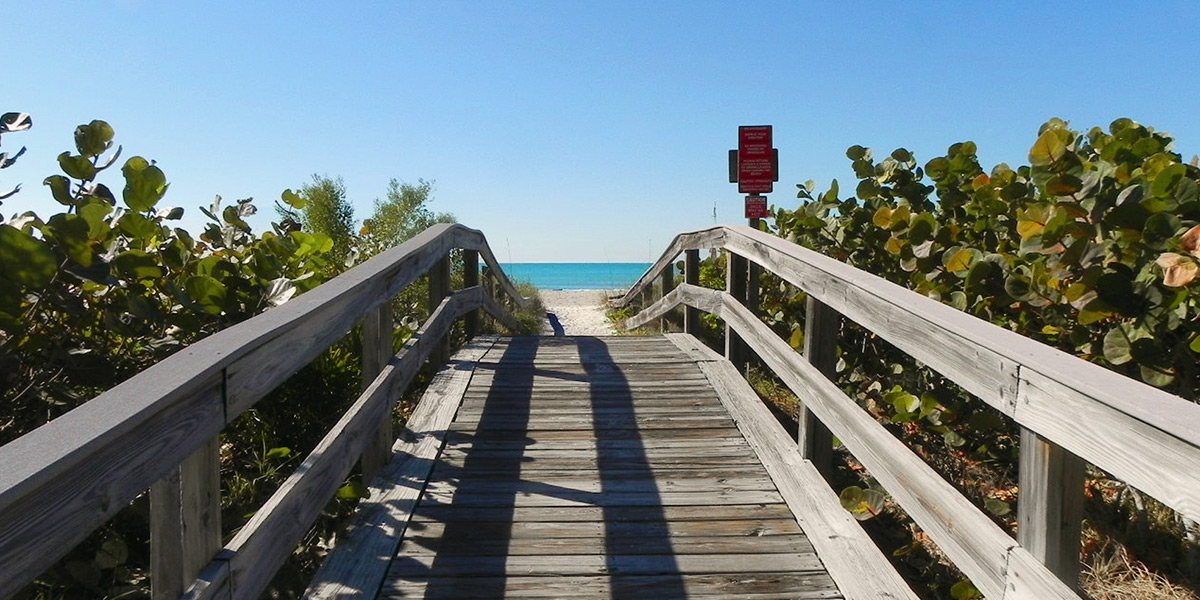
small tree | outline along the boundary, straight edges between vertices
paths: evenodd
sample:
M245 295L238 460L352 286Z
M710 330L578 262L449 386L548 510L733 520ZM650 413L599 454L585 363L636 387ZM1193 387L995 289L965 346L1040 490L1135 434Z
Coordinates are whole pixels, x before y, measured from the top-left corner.
M312 182L301 187L298 194L306 201L300 215L300 223L307 232L326 234L333 241L332 256L340 264L350 255L354 242L354 210L347 200L345 186L341 177L335 179L314 174Z
M439 223L451 223L457 221L451 213L435 213L426 206L431 200L433 182L418 179L417 185L407 184L394 178L389 181L386 200L375 199L372 216L364 222L364 231L369 237L368 245L374 254L408 240L430 226Z

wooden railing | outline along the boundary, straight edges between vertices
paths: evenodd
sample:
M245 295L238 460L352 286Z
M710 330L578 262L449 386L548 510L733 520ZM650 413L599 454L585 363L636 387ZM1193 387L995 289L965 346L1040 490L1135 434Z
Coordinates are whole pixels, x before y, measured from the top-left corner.
M440 364L448 355L446 336L457 319L464 318L468 338L478 332L480 308L511 329L517 327L511 315L480 287L478 265L481 254L499 288L516 303L525 303L498 265L482 233L459 225L437 225L284 305L197 342L67 414L0 448L0 598L10 597L149 487L151 508L152 595L156 598L194 597L257 598L360 458L366 480L390 458L393 437L389 417L393 404L426 360ZM297 469L228 544L221 546L218 434L230 422L360 323L364 323L363 360L365 390ZM394 357L390 299L424 273L429 273L431 316ZM450 251L461 248L465 266L464 289L450 294Z
M832 433L988 598L1076 598L1085 460L1152 496L1192 520L1200 519L1200 406L993 325L820 254L745 226L726 226L678 235L661 257L624 296L612 302L620 308L646 292L661 278L666 295L627 321L630 328L647 324L686 304L685 331L696 332L699 309L720 317L726 324L726 356L737 366L744 367L744 343L801 399L799 449L818 469L828 473ZM839 320L843 316L872 331L1014 420L1021 427L1017 541L1011 537L830 381ZM747 260L808 293L804 354L799 354L767 327L747 304ZM729 253L729 275L725 292L697 286L700 249L723 249ZM685 284L673 288L672 265L679 253L685 253Z

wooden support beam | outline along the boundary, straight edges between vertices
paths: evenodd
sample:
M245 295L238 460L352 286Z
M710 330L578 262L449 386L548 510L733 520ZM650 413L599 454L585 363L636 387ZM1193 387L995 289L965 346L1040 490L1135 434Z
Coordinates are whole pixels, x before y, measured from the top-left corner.
M445 297L449 295L450 289L450 257L446 254L429 270L428 295L428 307L431 314L435 311ZM447 361L449 357L449 339L442 339L430 357L431 364L439 365Z
M473 250L463 250L462 254L464 264L463 287L468 288L475 286L479 284L479 255L477 251ZM478 309L472 311L465 316L464 324L465 333L468 340L472 339L479 334L480 311Z
M173 600L179 597L187 587L221 548L219 437L213 437L199 448L167 476L154 484L150 491L151 549L151 595L153 600Z
M699 249L690 249L685 251L685 283L692 285L699 285ZM694 335L698 335L700 328L700 317L699 310L691 306L687 306L685 310L684 328L684 332Z
M729 252L727 256L727 269L726 291L740 303L745 304L747 287L747 261L745 257ZM725 331L725 356L744 377L747 365L747 354L745 344L733 328L726 324Z
M835 374L837 341L841 317L835 310L809 295L806 302L805 334L803 352L807 361L815 367L827 378L832 380ZM805 401L802 397L798 417L798 446L803 457L809 460L826 479L830 479L833 472L832 455L833 436L828 428L818 420L813 412L806 407Z
M393 318L390 301L368 314L363 323L362 346L362 390L368 389L393 355ZM380 422L373 438L368 444L361 458L362 477L364 482L370 481L379 470L390 461L391 451L394 439L391 417L390 405L386 415Z
M1017 540L1024 548L1068 586L1077 590L1080 570L1081 525L1083 512L1085 467L1083 460L1026 428L1021 428L1019 471L1018 517Z
M745 304L755 315L761 315L759 308L760 300L760 283L762 268L758 263L752 261L748 261L746 299ZM759 229L760 223L760 219L749 219L749 226L754 229Z
M672 291L675 285L674 278L674 269L673 265L668 265L662 270L661 281L661 297L664 297ZM661 332L665 333L669 331L670 324L671 320L670 315L665 315L660 321L660 328Z

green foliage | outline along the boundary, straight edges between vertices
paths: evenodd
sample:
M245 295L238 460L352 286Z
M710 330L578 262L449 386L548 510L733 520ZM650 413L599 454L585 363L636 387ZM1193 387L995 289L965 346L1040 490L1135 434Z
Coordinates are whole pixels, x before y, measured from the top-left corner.
M284 201L300 211L301 223L305 231L326 236L332 241L331 255L339 265L351 256L352 248L355 243L353 208L348 201L345 187L341 178L334 179L314 174L313 181L301 187L297 194L291 195L290 189L283 194ZM298 207L293 196L298 196L300 200Z
M385 200L376 199L371 217L365 220L362 232L364 236L364 244L373 253L377 253L404 242L434 224L455 222L454 215L447 213L435 213L427 206L432 200L433 183L419 178L417 185L407 184L393 178L389 182Z
M64 174L46 179L52 193L67 209L44 220L30 212L0 224L0 374L4 381L3 399L15 420L0 433L0 441L7 441L155 363L186 344L253 315L319 283L330 244L328 237L298 232L255 236L243 219L255 210L247 199L222 209L219 197L204 213L212 220L199 238L169 224L184 212L177 208L157 208L168 188L164 172L151 161L133 156L122 165L124 208L96 177L114 164L119 148L110 155L114 130L105 122L94 121L75 129L77 154L63 153L59 161Z

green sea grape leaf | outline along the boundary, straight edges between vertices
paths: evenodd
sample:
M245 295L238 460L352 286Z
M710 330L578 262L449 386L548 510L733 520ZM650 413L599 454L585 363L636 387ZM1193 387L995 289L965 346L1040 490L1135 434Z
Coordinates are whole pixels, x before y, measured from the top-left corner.
M6 224L0 224L0 275L21 286L32 289L39 289L48 285L58 270L58 263L54 252L47 244L18 229Z
M150 163L140 156L136 156L127 160L122 169L126 182L123 192L123 200L130 209L137 212L150 211L165 194L169 185L166 181L165 174L156 166Z
M1031 149L1028 157L1031 165L1037 167L1045 167L1051 165L1063 157L1067 151L1067 146L1055 130L1049 129L1042 133Z
M193 275L186 280L184 287L189 297L199 305L202 309L211 314L220 314L226 299L227 293L226 287L219 281L209 275Z
M88 124L79 126L75 129L74 136L77 149L82 156L89 158L100 155L110 147L114 134L112 127L103 120L93 120Z

